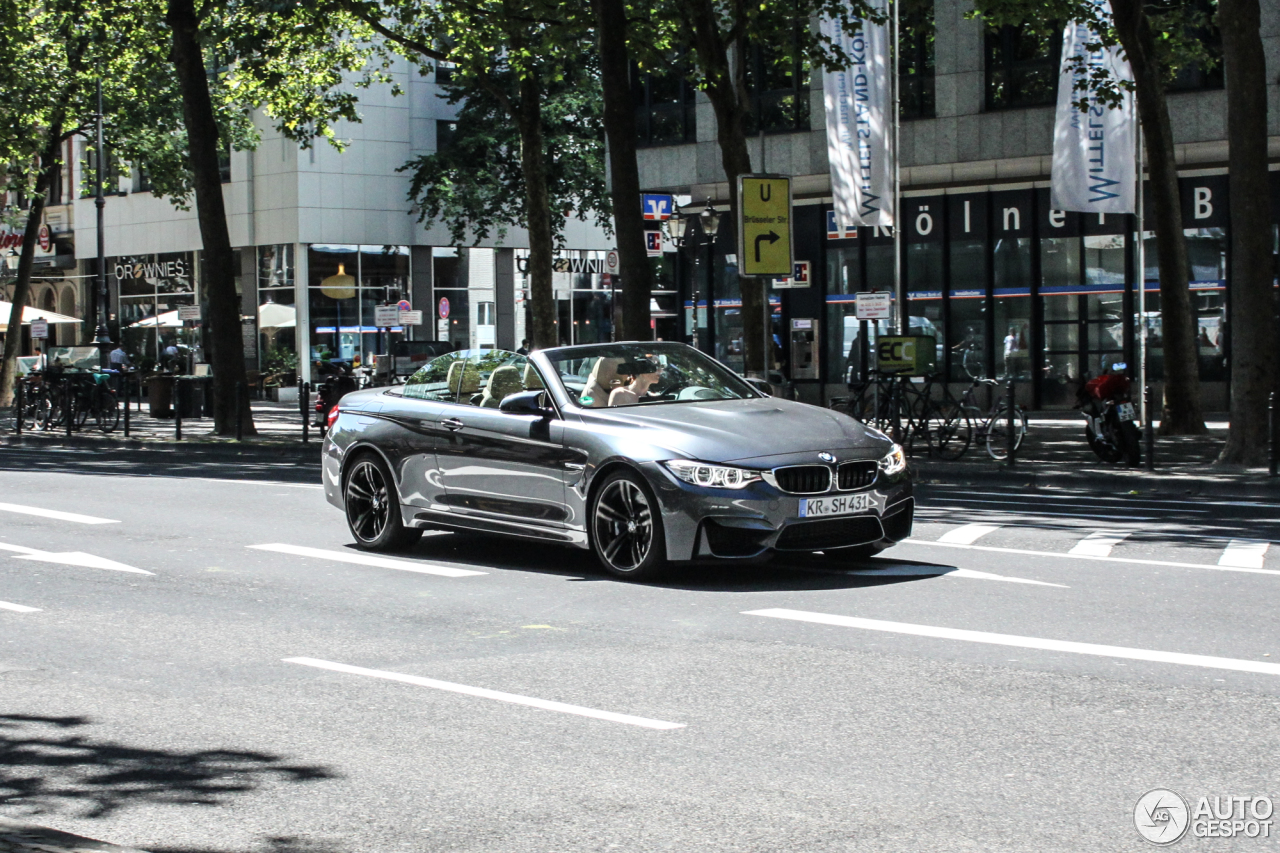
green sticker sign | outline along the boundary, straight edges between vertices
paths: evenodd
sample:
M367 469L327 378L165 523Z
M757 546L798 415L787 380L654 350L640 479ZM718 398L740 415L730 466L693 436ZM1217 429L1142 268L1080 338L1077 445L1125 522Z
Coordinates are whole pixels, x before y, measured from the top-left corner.
M738 178L739 215L738 248L739 270L742 276L791 277L793 270L792 210L790 178L743 175Z
M936 339L931 336L880 336L875 341L876 363L878 371L919 376L933 371L936 363Z

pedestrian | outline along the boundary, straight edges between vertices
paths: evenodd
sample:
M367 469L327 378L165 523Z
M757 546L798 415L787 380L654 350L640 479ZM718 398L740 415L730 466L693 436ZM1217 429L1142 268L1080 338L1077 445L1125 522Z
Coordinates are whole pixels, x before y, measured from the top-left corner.
M176 372L181 355L180 350L172 338L163 351L164 362L166 369L170 372Z
M516 351L517 354L527 356L529 353L529 343L528 339L522 339L521 345Z
M123 371L133 366L130 359L122 341L109 355L109 364L111 368Z
M35 359L30 370L42 372L47 370L48 366L48 362L47 357L39 346L33 347L33 355Z

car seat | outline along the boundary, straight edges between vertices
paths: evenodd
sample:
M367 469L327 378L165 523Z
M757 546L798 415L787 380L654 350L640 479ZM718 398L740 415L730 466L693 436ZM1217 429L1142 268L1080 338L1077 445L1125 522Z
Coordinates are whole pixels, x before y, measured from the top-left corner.
M513 365L506 365L495 369L490 376L480 403L481 407L498 408L502 400L509 395L519 393L524 390L520 368Z
M609 395L614 388L622 383L617 370L618 365L622 363L622 359L601 357L593 367L580 398L580 404L587 407L598 408L607 407Z
M450 365L447 377L447 383L450 395L461 401L464 396L469 398L480 390L481 379L478 367L475 363L468 361L456 361Z

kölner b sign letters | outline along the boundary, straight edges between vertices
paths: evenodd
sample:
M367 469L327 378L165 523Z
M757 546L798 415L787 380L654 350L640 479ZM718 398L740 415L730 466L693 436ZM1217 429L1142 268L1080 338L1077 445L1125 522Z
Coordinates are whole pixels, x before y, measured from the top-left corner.
M793 274L793 253L791 187L789 178L743 175L738 178L739 216L738 243L739 274L745 276L785 277Z

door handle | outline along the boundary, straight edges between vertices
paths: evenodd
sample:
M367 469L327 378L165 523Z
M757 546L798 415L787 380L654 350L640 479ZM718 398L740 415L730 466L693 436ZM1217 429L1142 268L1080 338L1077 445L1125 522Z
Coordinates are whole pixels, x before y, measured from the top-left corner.
M448 418L440 421L440 425L443 426L452 431L460 430L464 427L464 423L460 419L454 418Z

